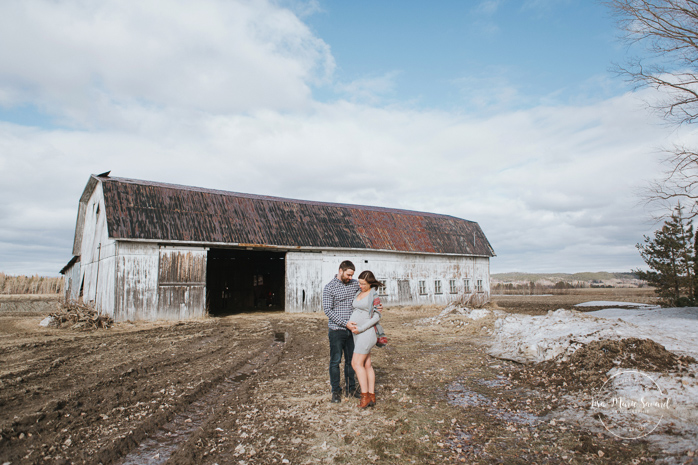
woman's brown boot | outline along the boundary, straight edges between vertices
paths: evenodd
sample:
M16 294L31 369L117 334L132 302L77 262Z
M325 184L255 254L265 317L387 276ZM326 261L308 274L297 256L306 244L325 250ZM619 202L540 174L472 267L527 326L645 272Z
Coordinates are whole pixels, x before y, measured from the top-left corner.
M359 408L365 408L369 406L370 400L371 398L369 393L363 393L362 391L361 395L361 399L359 404Z
M375 393L371 393L367 394L370 396L369 406L372 407L374 407L376 402L376 398Z

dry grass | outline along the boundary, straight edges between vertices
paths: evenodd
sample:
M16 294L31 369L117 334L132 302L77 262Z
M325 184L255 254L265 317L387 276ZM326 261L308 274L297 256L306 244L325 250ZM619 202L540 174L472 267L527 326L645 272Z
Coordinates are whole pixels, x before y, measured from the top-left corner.
M36 275L34 276L10 276L0 271L0 295L4 294L6 295L17 294L21 295L30 294L46 294L59 295L63 293L64 281L62 277L44 277Z

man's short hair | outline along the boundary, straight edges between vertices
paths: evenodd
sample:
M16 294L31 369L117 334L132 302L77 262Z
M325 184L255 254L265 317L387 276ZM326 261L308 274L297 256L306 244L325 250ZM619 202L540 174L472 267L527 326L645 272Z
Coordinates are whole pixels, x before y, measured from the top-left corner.
M356 271L354 264L350 261L349 260L345 260L339 265L339 269L343 271L345 271L348 269L352 269L350 270Z

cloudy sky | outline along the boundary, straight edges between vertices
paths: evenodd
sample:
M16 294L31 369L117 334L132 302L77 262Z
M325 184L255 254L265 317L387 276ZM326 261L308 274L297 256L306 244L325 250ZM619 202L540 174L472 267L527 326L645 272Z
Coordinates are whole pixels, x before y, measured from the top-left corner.
M645 109L653 95L635 92L607 69L635 52L617 40L616 25L603 5L586 0L523 0L451 1L230 0L164 1L2 0L0 10L0 272L55 275L70 258L79 197L90 175L110 170L117 176L292 198L383 206L448 214L479 222L497 253L491 272L625 271L642 265L634 245L656 228L637 194L659 172L659 148L695 135L669 128Z

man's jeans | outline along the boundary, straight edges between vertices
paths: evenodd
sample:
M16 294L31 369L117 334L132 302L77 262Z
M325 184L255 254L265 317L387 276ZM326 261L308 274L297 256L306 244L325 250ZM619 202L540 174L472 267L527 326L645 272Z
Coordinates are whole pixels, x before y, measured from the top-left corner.
M353 392L355 389L355 373L351 365L351 362L354 349L354 345L353 334L348 330L345 329L341 330L329 330L328 334L330 345L330 355L329 372L332 392L341 391L340 382L340 371L339 367L343 353L345 358L344 369L345 381L347 392Z

